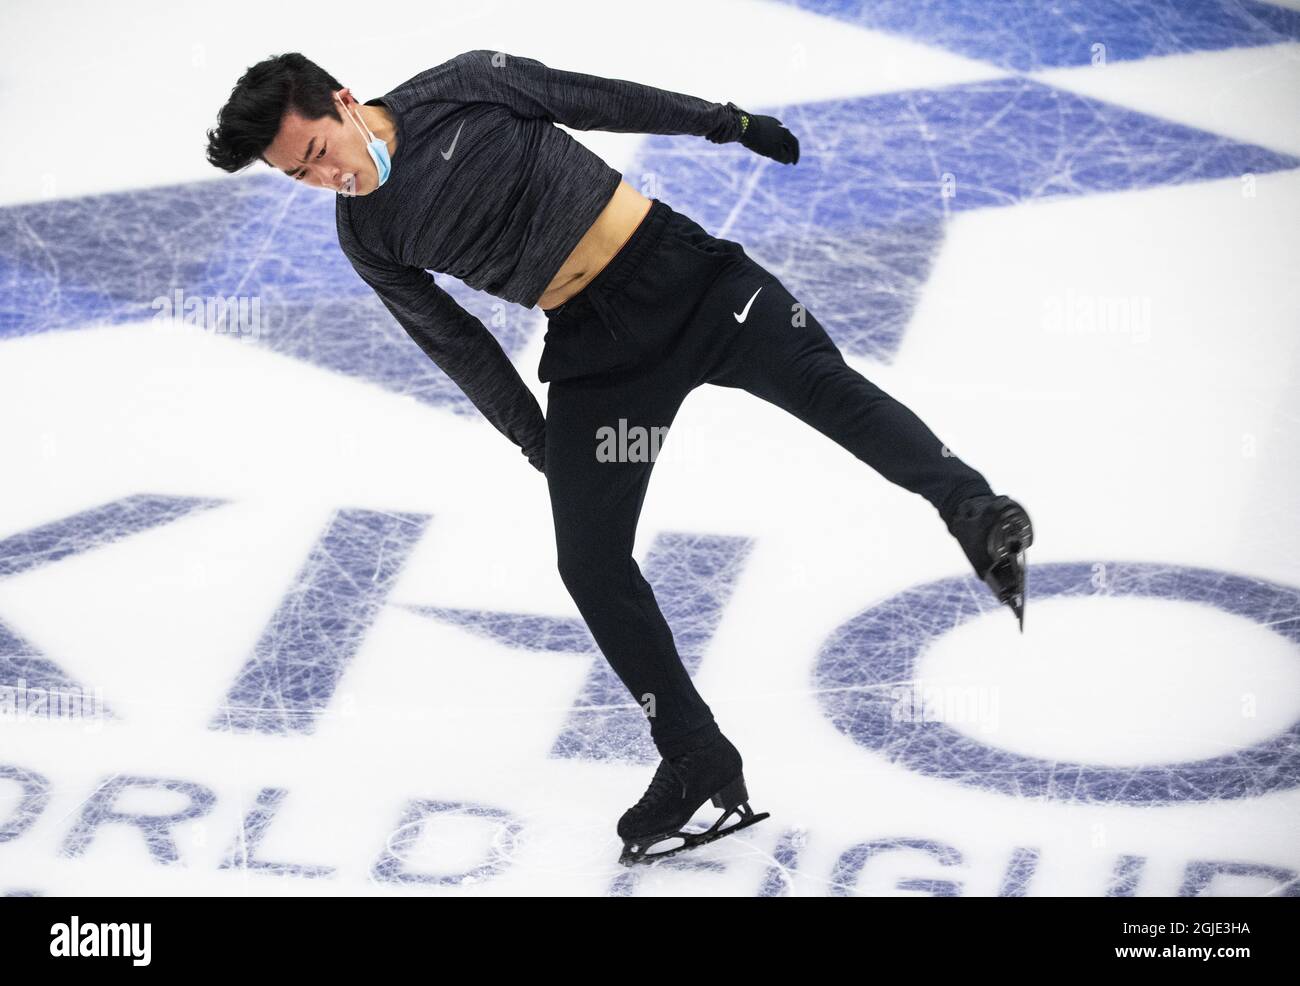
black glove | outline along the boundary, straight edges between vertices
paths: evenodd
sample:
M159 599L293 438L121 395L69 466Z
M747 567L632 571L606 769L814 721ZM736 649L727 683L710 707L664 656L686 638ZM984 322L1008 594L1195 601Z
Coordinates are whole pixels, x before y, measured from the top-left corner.
M776 117L752 114L728 101L727 106L739 115L743 129L739 140L746 148L784 164L796 164L799 158L799 141Z

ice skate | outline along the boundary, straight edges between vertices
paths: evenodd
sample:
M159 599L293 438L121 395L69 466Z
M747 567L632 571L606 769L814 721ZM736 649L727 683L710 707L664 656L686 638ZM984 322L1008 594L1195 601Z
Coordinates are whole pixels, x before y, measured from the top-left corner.
M1008 497L997 495L980 495L961 502L947 528L959 542L977 575L993 592L1000 602L1011 607L1023 634L1026 580L1025 550L1033 541L1032 525L1028 514L1020 504Z
M648 863L710 842L769 817L768 813L755 814L749 806L739 751L722 736L707 746L661 762L647 790L639 802L621 816L617 830L625 845L619 861L625 865ZM696 832L683 829L702 804L711 799L714 806L725 811L711 827ZM678 839L682 844L653 851L658 845ZM738 820L729 825L725 824L734 814Z

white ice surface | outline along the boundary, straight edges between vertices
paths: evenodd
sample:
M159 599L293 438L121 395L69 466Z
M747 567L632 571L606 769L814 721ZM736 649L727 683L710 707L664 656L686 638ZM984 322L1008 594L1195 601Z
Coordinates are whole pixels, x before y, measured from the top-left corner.
M694 679L743 755L753 804L772 818L675 866L624 872L613 823L648 783L652 766L551 756L597 654L518 650L411 612L409 604L577 618L557 573L546 484L488 425L282 355L214 336L128 323L0 339L0 539L134 493L226 499L223 505L0 581L0 620L73 677L99 687L119 718L80 724L0 717L0 761L47 777L50 801L19 836L0 844L0 894L684 894L909 895L900 880L954 881L963 895L999 894L1016 851L1034 854L1028 895L1104 895L1121 857L1144 860L1136 894L1170 896L1207 860L1300 873L1300 792L1294 788L1160 805L1019 796L916 771L840 733L819 707L812 674L819 650L847 619L914 586L969 572L932 510L793 418L744 393L704 387L689 397L657 466L637 535L640 560L663 531L750 538L754 544ZM1300 587L1300 399L1300 171L1259 175L1252 199L1236 177L966 212L950 224L893 363L850 362L917 412L964 458L1032 509L1038 535L1031 566L1111 559L1210 569ZM204 11L153 2L48 5L9 3L0 67L0 205L223 178L202 159L203 133L242 68L274 51L299 50L341 74L363 99L458 51L484 46L726 100L776 105L1003 78L991 64L775 4L671 2L612 16L606 3L389 4L377 13L234 2ZM953 727L1016 754L1128 769L1219 756L1280 735L1300 717L1298 649L1263 624L1185 600L1032 598L1023 637L1006 611L989 613L938 639L917 663L917 686L972 685L997 697L996 718ZM341 508L431 516L312 734L225 733L208 724L330 519ZM1037 80L1278 151L1297 153L1296 44L1037 73ZM216 794L208 813L171 829L180 861L160 864L134 826L101 823L82 852L69 849L77 821L105 784L128 777L178 778ZM1147 331L1053 330L1048 306L1082 298L1131 299ZM257 859L318 870L220 868L260 789L286 791L256 848ZM447 885L378 880L372 868L387 846L412 874L458 874L496 857L492 874ZM445 812L403 834L403 812L418 799L499 807L519 824L514 833L490 817ZM168 813L186 802L176 791L126 789L114 804L119 812ZM1277 878L1219 875L1208 894L1282 894ZM633 158L638 137L581 134L617 168ZM843 854L873 840L910 840L843 877ZM0 779L0 826L24 813L17 784ZM515 359L536 393L541 327ZM997 372L999 349L1015 353L1010 379L971 378ZM411 31L398 11L426 11L427 27ZM943 863L923 841L957 853Z

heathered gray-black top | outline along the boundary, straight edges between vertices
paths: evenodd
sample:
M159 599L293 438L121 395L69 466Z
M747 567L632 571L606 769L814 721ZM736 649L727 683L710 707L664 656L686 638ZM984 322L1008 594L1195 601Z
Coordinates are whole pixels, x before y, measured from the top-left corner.
M531 308L615 192L622 175L554 123L577 130L700 135L715 143L737 141L742 133L739 116L732 106L627 81L550 68L535 59L476 49L461 54L414 77L366 105L383 104L395 118L398 141L388 181L367 196L337 198L336 222L340 246L355 268L408 333L495 426L521 448L535 467L542 469L545 431L540 406L488 329L437 285L429 271L448 274L479 290Z

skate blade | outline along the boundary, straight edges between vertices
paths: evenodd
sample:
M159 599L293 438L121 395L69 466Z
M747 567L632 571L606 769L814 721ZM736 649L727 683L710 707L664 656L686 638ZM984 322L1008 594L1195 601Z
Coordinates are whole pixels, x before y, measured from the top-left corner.
M651 864L660 860L720 839L770 817L770 813L764 812L755 814L746 803L723 814L710 829L700 832L679 831L667 833L644 840L626 844L618 862L627 866ZM657 852L649 852L656 845L675 838L684 839L681 845ZM740 819L735 823L726 827L722 826L733 813Z
M983 578L1000 603L1009 606L1017 619L1020 632L1024 633L1025 583L1027 572L1025 550L1033 544L1033 529L1029 516L1021 505L1010 501L1000 509L995 523L987 536L986 549L993 563Z
M1009 606L1018 621L1020 632L1023 633L1026 589L1027 563L1023 549L1012 559L1005 558L993 566L986 574L984 579L985 583L1000 603Z

